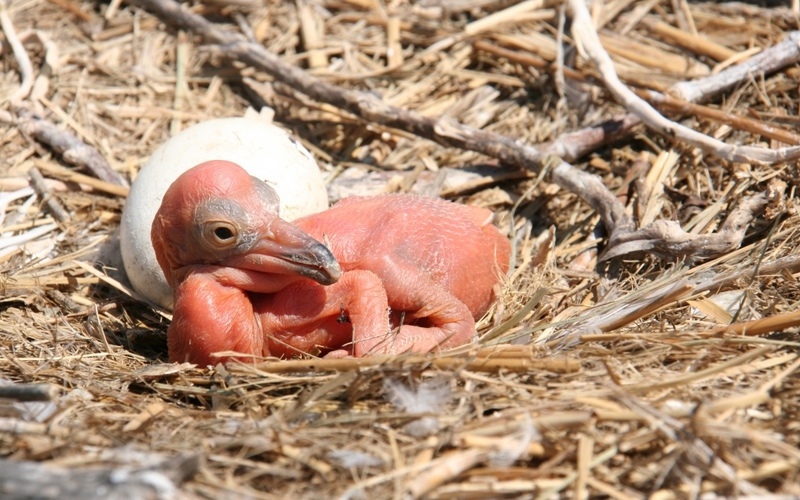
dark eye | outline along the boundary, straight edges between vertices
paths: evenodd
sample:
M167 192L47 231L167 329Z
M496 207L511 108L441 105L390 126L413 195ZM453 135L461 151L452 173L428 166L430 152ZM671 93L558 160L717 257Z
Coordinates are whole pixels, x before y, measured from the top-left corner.
M229 222L223 221L215 221L207 224L205 228L206 240L213 246L219 248L224 248L236 244L238 235L236 227Z
M214 233L217 239L223 241L228 240L234 237L234 232L228 227L219 227L214 230Z

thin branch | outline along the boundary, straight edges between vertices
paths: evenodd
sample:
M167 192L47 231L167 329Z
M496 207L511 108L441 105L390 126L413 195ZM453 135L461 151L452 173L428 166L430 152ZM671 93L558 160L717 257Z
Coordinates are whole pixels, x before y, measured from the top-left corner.
M800 145L800 135L784 129L766 124L762 122L748 118L731 114L721 110L685 101L669 95L650 90L637 90L637 95L658 107L689 115L693 115L729 125L734 128L742 130L791 145Z
M32 167L29 171L29 175L31 180L32 186L47 207L49 212L53 215L54 219L62 224L68 222L71 218L69 213L53 195L46 183L44 178L38 168Z
M664 117L621 82L610 57L603 47L593 26L592 19L584 0L568 0L573 14L573 23L572 28L573 36L580 44L597 68L608 89L619 103L636 115L650 128L664 135L684 142L731 162L770 164L789 161L800 158L800 147L790 147L773 150L764 148L727 144L672 121Z
M795 31L787 34L785 40L767 49L747 60L720 72L716 75L692 81L683 82L673 85L670 89L670 93L686 101L693 102L701 102L738 84L754 74L767 74L789 65L796 63L800 58L800 31Z
M4 493L4 498L16 499L37 498L42 500L64 498L123 498L135 500L142 500L156 498L182 498L178 490L179 485L193 476L201 467L201 456L185 454L162 460L156 465L148 467L137 467L111 464L101 467L84 470L53 466L36 462L4 460L0 461L0 485Z
M641 229L627 233L619 233L613 237L606 252L600 258L601 262L630 253L649 252L672 258L688 257L703 259L726 253L739 247L749 225L756 215L764 209L769 202L767 193L759 193L743 200L731 213L717 233L696 235L685 232L677 221L669 220L659 220L651 223Z
M9 4L7 0L0 0L0 25L7 41L11 47L15 58L19 67L21 81L20 86L10 99L12 103L24 100L30 93L33 86L33 67L31 61L20 40L16 33L13 23L9 15L8 8Z
M22 132L47 145L62 156L65 161L71 164L87 168L97 177L103 181L121 186L128 186L127 182L119 173L115 171L97 149L85 143L75 135L66 130L62 130L52 123L40 117L22 106L17 106L15 110L17 117L16 123Z
M52 401L59 394L59 388L55 385L43 383L34 383L30 384L18 384L0 385L0 399L8 399L23 402L46 401Z
M766 48L758 55L713 75L694 80L677 83L669 88L662 100L669 100L672 95L677 102L703 102L735 85L739 84L753 74L770 74L782 68L800 61L800 32L796 31L788 34L785 40L773 46ZM631 129L642 122L634 113L626 113L596 125L562 135L551 142L540 145L539 149L542 154L556 154L568 162L573 162L593 151L628 134ZM521 64L551 71L557 70L552 63L526 53L495 46L484 41L477 41L473 43L474 48ZM583 82L587 81L585 75L570 68L563 68L565 77ZM793 142L776 139L789 144Z

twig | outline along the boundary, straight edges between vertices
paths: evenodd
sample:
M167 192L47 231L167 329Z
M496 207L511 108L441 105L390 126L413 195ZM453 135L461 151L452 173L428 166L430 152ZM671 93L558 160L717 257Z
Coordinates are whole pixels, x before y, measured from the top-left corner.
M83 11L75 4L68 0L47 0L51 3L67 11L71 14L75 16L79 19L84 22L88 22L92 20L92 16L89 14Z
M618 234L627 234L635 228L633 221L618 198L614 196L602 182L598 176L576 169L558 158L557 165L552 168L551 178L556 184L570 192L577 194L585 201L599 214L612 238Z
M449 452L431 463L430 467L408 482L406 492L409 498L416 499L422 497L444 483L454 479L464 472L489 459L490 452L478 449L469 449Z
M716 275L708 279L698 279L697 284L696 293L700 293L706 291L710 291L714 294L718 293L723 290L733 287L736 282L741 279L749 279L753 278L753 266L749 264L741 268L720 275ZM800 255L788 255L763 264L758 267L755 278L774 275L778 275L782 272L787 272L790 274L800 272Z
M127 187L127 183L121 175L112 169L108 162L95 148L88 145L68 131L60 129L52 123L38 116L24 107L20 106L15 109L18 118L17 124L22 132L49 146L62 156L64 160L71 164L88 168L93 173L101 180L114 184Z
M197 472L201 465L201 456L186 454L164 460L156 466L148 467L114 466L85 470L75 470L64 467L55 467L36 462L4 460L0 461L0 488L4 493L4 497L17 499L28 498L50 499L67 498L122 498L142 500L152 498L179 498L178 486Z
M753 74L768 74L800 61L800 32L788 33L786 40L764 50L757 55L735 66L708 77L678 83L670 87L666 95L674 96L677 102L703 102L735 85L739 84ZM625 136L632 128L641 123L640 118L631 112L613 118L602 123L560 136L550 143L542 144L539 149L542 154L556 154L568 162L573 162L598 148ZM532 55L495 46L483 41L477 41L472 45L477 49L529 66L554 71L554 66L549 62ZM569 68L564 68L564 75L568 78L583 82L588 80L583 74Z
M638 125L642 122L634 114L629 113L612 118L597 125L590 126L576 131L563 134L554 140L539 146L541 152L558 156L569 162L575 161L605 145L612 143L626 136L634 126Z
M705 55L720 62L736 56L737 52L709 40L708 38L689 33L660 21L643 23L656 34L676 44L681 47L700 55Z
M664 117L627 87L620 81L610 57L604 49L594 28L585 0L568 0L573 14L572 36L579 42L597 68L607 88L619 103L636 115L650 128L663 135L677 139L731 162L772 164L800 158L800 147L779 148L775 150L763 148L728 144L691 129Z
M519 63L539 69L545 69L554 73L563 72L564 76L571 79L582 82L587 80L584 74L574 69L564 66L560 66L557 61L552 63L536 55L512 50L492 44L484 40L475 40L473 44L474 49L489 53L497 56L506 58L510 61Z
M780 68L796 63L800 58L800 31L795 31L787 34L786 39L754 56L746 61L726 69L713 76L693 81L682 82L674 85L670 88L670 93L688 102L699 102L726 90L747 79L749 75L768 74Z
M126 197L128 196L130 189L127 187L97 179L51 163L39 162L35 162L38 168L44 171L52 176L60 178L70 182L78 183L98 191L101 191L115 196Z
M39 383L37 384L22 384L0 385L0 399L10 399L23 402L46 401L52 401L59 392L59 388L51 384Z
M793 311L782 313L764 318L727 325L716 328L706 332L697 333L700 336L732 336L736 335L751 336L755 336L778 332L790 328L800 326L800 311Z
M399 366L420 365L442 370L466 369L470 371L487 372L507 371L512 372L528 372L534 370L544 370L556 373L574 373L580 370L580 361L566 358L532 358L530 346L523 346L528 348L514 356L502 355L502 348L484 348L472 356L432 356L428 355L386 356L373 356L362 358L328 359L282 360L278 362L264 362L255 366L256 370L268 373L295 373L307 371L319 372L360 370L364 368L395 365ZM230 353L219 353L226 356ZM491 353L499 353L496 357Z
M303 47L308 54L308 66L313 69L326 67L328 63L328 59L324 52L320 50L324 45L323 35L319 25L319 20L315 14L313 5L306 0L297 1L298 15L300 22L300 32L303 43Z
M766 207L769 201L767 193L760 193L744 199L731 213L716 233L696 235L685 232L677 221L669 220L658 220L636 231L614 235L607 250L598 260L604 261L634 252L653 252L663 256L676 257L707 258L729 252L739 246L752 219Z
M0 0L0 23L6 39L10 46L19 67L21 81L20 86L17 90L11 97L11 102L14 103L25 99L30 93L33 86L33 66L16 32L8 12L7 0Z
M800 135L749 118L738 116L716 109L685 101L669 95L650 90L639 90L635 92L642 98L659 107L682 113L702 117L729 125L737 129L742 130L791 145L800 145Z
M57 199L53 196L45 182L45 180L41 173L36 167L32 167L29 171L29 175L31 179L33 188L41 198L57 222L64 223L70 221L70 215Z

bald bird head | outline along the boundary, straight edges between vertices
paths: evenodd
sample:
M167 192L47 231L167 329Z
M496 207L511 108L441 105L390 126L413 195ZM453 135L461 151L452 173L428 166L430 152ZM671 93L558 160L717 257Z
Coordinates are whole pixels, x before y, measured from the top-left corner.
M341 275L341 268L329 249L300 229L279 217L279 198L276 192L264 182L250 175L241 167L231 162L216 160L199 164L178 177L165 194L152 226L151 237L156 256L169 284L174 289L193 266L217 266L234 270L240 276L235 280L245 290L265 293L279 290L293 279L308 278L326 286L337 281Z

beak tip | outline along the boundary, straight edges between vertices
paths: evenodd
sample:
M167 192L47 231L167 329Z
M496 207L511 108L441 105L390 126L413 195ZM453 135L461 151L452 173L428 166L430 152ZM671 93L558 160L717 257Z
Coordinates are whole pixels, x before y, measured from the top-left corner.
M340 279L342 275L342 271L340 266L338 262L334 261L333 265L329 268L330 280L330 285L336 282Z
M321 245L324 249L324 253L328 254L324 260L324 263L321 268L325 277L324 282L319 282L324 285L330 285L337 282L342 277L342 270L338 261L326 246Z

